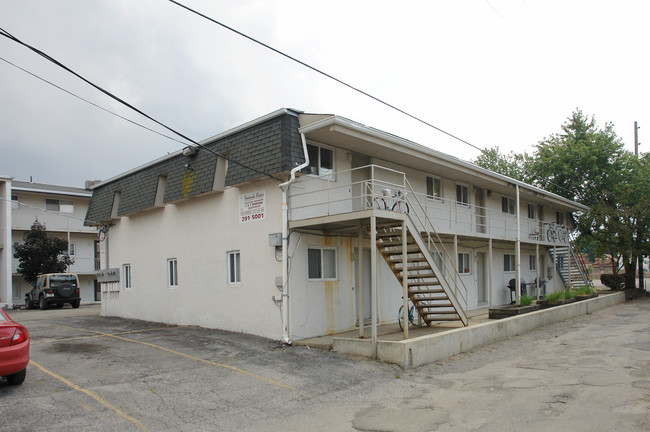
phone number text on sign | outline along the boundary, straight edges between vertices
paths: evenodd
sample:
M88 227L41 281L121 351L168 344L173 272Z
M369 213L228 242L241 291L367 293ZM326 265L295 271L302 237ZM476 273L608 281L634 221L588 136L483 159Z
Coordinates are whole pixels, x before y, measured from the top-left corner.
M265 191L258 191L239 195L239 213L240 223L242 223L260 220L264 220L266 216L266 208Z

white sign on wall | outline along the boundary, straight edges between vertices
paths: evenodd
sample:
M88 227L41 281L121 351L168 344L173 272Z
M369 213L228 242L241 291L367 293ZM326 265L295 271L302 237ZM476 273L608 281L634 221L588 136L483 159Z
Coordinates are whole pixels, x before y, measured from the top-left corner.
M266 208L265 191L260 191L252 192L239 195L239 211L240 223L243 223L260 220L264 220L266 216Z

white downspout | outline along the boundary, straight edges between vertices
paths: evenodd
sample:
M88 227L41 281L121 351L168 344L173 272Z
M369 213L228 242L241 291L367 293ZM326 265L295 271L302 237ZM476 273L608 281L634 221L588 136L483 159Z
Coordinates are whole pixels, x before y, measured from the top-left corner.
M289 298L288 275L288 236L289 232L288 223L288 206L287 193L290 185L295 179L295 175L297 171L301 170L309 165L309 159L305 135L301 132L301 138L305 160L304 163L292 169L290 179L286 182L279 185L282 191L282 282L282 304L283 342L290 345L292 341L289 330Z

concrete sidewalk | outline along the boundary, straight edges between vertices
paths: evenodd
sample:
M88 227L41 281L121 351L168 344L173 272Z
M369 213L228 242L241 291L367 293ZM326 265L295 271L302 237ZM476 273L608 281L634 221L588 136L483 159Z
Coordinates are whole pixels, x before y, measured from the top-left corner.
M468 326L464 327L459 323L442 323L433 327L413 328L409 329L409 339L403 340L403 334L396 323L377 327L378 335L376 345L370 338L370 329L366 330L364 338L359 338L357 330L349 332L298 341L294 344L332 350L336 352L373 358L398 365L406 369L437 361L485 345L528 332L539 327L581 315L589 314L595 310L625 302L625 295L621 292L605 292L595 298L568 304L500 320L489 320L487 309L472 311Z

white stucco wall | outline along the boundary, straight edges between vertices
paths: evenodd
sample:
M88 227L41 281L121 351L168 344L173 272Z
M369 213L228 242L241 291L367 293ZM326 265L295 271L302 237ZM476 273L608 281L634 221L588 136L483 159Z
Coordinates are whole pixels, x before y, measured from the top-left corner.
M269 245L268 234L281 232L281 194L277 182L260 181L241 188L227 188L223 194L214 194L181 202L127 217L123 217L111 227L108 238L109 266L123 271L123 264L130 264L132 288L125 289L121 281L119 291L102 292L102 314L112 316L117 316L177 324L187 324L249 333L277 339L282 335L280 308L272 300L272 296L280 297L275 278L282 275L281 263L276 260L275 248ZM239 215L239 194L264 190L266 199L266 219L240 224ZM241 283L230 285L227 279L227 252L236 250L241 254ZM168 287L167 268L169 258L177 258L179 286Z

